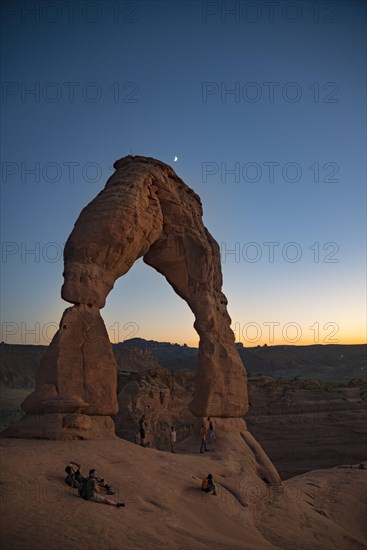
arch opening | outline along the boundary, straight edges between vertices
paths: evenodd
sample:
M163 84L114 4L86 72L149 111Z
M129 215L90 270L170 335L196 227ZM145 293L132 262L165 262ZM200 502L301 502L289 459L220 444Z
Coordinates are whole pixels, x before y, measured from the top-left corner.
M132 266L128 273L116 281L113 289L107 297L105 308L101 312L112 344L124 342L133 338L139 338L161 342L166 342L198 348L199 338L197 333L193 326L195 318L192 312L185 302L178 296L160 273L153 269L141 259Z

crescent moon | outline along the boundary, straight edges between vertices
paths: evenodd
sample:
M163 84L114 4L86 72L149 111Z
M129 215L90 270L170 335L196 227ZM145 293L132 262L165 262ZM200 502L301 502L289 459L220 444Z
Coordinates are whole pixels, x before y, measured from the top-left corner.
M176 155L174 158L174 162L175 162L179 159L178 158Z

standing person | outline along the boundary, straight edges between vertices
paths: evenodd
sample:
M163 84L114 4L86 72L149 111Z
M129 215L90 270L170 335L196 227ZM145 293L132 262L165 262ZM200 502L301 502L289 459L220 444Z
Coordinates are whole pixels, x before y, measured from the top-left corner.
M204 453L204 451L207 451L206 444L207 430L204 423L203 423L200 431L201 441L200 453Z
M145 428L147 424L145 418L145 416L144 413L139 421L139 425L140 441L140 445L144 447L145 447Z
M210 417L207 418L208 424L208 442L210 443L217 440L214 432L213 422L212 422Z
M176 432L174 426L171 426L170 438L171 450L172 453L176 453L176 437L177 439Z
M94 502L100 503L104 503L110 505L115 506L119 508L126 505L122 502L115 502L107 498L100 495L99 481L97 477L97 473L96 469L91 469L89 472L89 476L84 480L82 485L79 490L79 495L86 500L90 500Z

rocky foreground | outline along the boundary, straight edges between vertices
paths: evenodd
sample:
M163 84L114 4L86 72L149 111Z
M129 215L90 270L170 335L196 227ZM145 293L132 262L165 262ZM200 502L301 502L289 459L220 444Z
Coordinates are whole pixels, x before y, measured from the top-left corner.
M217 440L204 455L199 455L200 440L194 435L195 421L188 408L194 385L194 372L162 370L159 363L151 368L151 352L129 351L122 353L131 366L141 365L141 372L120 364L117 391L119 411L115 418L116 433L132 441L117 438L97 441L60 441L0 439L1 465L1 547L6 550L69 550L90 549L125 550L165 548L197 550L209 547L220 550L242 549L323 550L363 550L367 543L365 526L367 483L367 470L350 466L366 465L366 382L360 378L338 386L315 380L278 380L264 376L249 378L250 411L246 419L247 426L267 453L283 479L283 484L270 486L256 474L254 455L247 453L237 433L216 420ZM126 508L120 509L83 501L64 482L64 466L71 459L81 461L85 471L94 466L116 489L115 499L126 501ZM20 403L33 388L29 380L33 366L24 369L26 383L16 388L10 384L1 384L1 427L9 426L21 418ZM133 443L138 420L144 412L148 419L148 438L153 448L143 448ZM201 478L212 472L218 485L218 496L204 495L199 489ZM171 423L177 427L179 443L177 454L169 454L168 433ZM23 371L19 368L16 380Z
M222 425L217 432L218 440L207 454L197 454L197 438L191 437L180 443L177 455L142 447L120 439L93 441L57 441L0 439L2 457L1 480L2 501L1 512L1 546L3 550L94 550L177 549L254 550L363 550L366 546L366 489L367 469L339 468L311 472L291 479L278 486L270 486L257 476L254 459L244 453L243 441ZM116 489L115 501L124 500L127 508L120 509L83 500L64 483L64 466L71 459L78 460L86 470L94 466ZM213 473L217 486L218 496L206 495L200 491L201 479L209 473Z

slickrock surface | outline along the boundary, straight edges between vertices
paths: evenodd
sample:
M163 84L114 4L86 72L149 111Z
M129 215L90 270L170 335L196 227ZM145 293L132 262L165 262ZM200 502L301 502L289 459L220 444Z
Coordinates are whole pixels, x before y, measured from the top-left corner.
M228 433L218 426L218 439L212 451L199 455L197 438L190 438L179 445L176 454L147 449L120 439L100 441L42 441L1 439L0 452L2 456L1 482L3 505L1 509L1 549L6 550L81 550L98 550L102 547L110 550L180 549L200 550L207 548L218 550L311 550L364 550L366 546L366 470L340 468L310 472L277 485L269 485L257 475L256 457L251 453L244 453L245 447L239 432L231 429ZM82 464L82 473L93 467L115 488L114 501L125 501L126 507L122 509L81 499L64 481L64 466L71 458ZM201 480L211 472L217 485L217 497L200 491ZM223 423L234 424L238 419L223 419Z

